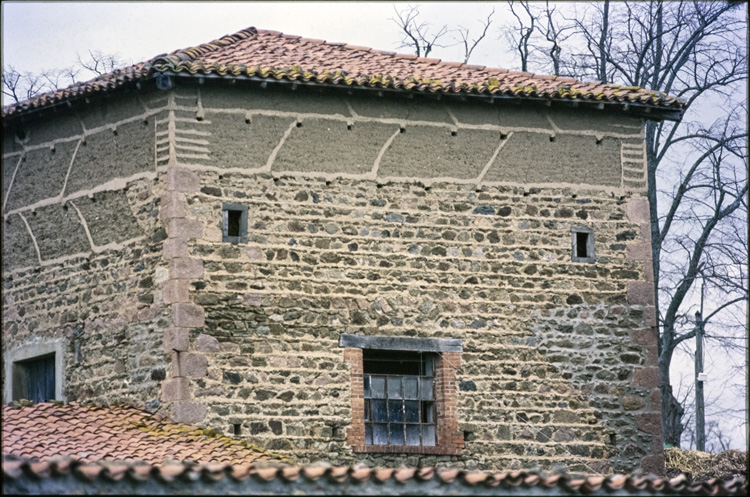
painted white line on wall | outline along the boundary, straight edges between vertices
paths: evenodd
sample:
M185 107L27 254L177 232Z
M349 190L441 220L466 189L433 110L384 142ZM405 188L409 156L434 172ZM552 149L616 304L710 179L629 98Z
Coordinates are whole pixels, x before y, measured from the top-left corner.
M351 115L351 117L355 118L355 119L360 117L351 104L349 99L344 99L345 103Z
M461 124L456 117L449 107L448 105L444 105L445 109L449 116L452 120L454 122L455 126L460 126Z
M291 123L283 135L280 141L273 150L270 155L265 166L260 171L266 172L270 172L274 161L278 153L291 133L297 126L298 120L296 119L291 122Z
M24 159L23 153L19 158L15 168L11 177L7 192L5 198L3 202L2 209L3 213L5 213L5 210L7 203L9 197L11 192L15 177L20 166ZM4 218L7 220L7 214L4 214Z
M107 191L121 190L125 188L129 182L141 179L155 179L157 176L157 171L147 171L130 176L126 178L116 178L93 188L78 191L63 197L58 196L45 199L29 205L9 211L7 215L24 212L47 206L72 200L86 196L90 196L96 193ZM164 169L157 169L160 171Z
M373 178L376 178L378 173L379 168L382 158L387 150L395 139L401 132L401 128L400 125L393 134L389 138L385 143L379 152L374 162L373 167L369 175Z
M482 182L489 169L496 159L500 151L510 139L513 135L513 132L511 132L503 139L501 138L498 145L493 154L483 169L480 173L476 180L476 187L478 188Z
M31 238L38 257L39 263L42 264L43 262L41 256L40 250L36 239L30 226L26 218L20 213L18 213L19 217L21 218L24 223Z
M69 204L75 209L77 213L86 235L90 245L91 249L93 250L95 246L87 224L82 214L76 205L70 200Z
M64 197L65 192L70 174L73 167L76 156L79 149L81 145L85 138L85 136L82 136L77 143L73 153L71 159L60 193L56 198L60 200Z

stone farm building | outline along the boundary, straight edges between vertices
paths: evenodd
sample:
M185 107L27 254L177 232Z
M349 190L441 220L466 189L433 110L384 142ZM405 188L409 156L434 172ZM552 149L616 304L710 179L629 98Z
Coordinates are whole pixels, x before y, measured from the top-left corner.
M668 96L645 90L445 62L250 28L206 44L165 54L96 79L3 108L3 402L21 399L130 404L251 443L301 463L322 459L335 464L562 470L583 473L663 471L643 120L679 120L683 103Z

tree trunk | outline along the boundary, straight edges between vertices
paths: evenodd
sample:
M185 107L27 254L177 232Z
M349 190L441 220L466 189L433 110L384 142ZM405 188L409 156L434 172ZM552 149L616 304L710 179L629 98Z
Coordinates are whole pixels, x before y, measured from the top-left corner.
M684 427L681 422L684 412L683 408L673 394L670 378L669 368L671 363L672 347L668 345L662 344L662 349L669 357L664 358L660 357L659 365L661 398L662 408L663 444L680 448L680 440Z

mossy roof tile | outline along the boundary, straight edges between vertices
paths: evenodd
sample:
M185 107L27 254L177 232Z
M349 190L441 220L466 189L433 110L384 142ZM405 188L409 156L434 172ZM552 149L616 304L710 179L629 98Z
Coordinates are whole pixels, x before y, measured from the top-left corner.
M17 408L5 405L2 411L3 424L2 435L3 455L26 457L45 461L51 458L67 456L86 462L129 459L145 461L151 464L160 464L177 451L188 454L191 460L201 463L217 462L229 458L249 462L279 460L240 441L218 435L208 434L202 429L191 425L174 423L148 412L132 407L98 408L72 403L66 404L41 403L30 407ZM22 422L33 417L36 421L30 425Z
M668 95L639 88L597 83L583 83L572 78L533 74L419 57L340 43L333 43L251 27L207 43L179 50L103 75L92 80L4 107L3 116L10 116L49 106L75 98L110 91L119 87L152 77L159 73L229 77L271 78L316 84L339 85L449 94L458 93L500 96L520 96L524 98L575 99L591 99L615 103L626 102L664 109L682 110L684 102Z

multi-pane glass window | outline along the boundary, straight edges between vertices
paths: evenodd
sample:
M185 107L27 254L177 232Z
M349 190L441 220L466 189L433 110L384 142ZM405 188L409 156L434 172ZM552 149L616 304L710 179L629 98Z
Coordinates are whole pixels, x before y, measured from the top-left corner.
M363 350L364 378L365 428L366 445L418 446L436 446L435 426L436 422L434 384L434 355L427 353L390 351L386 350Z

